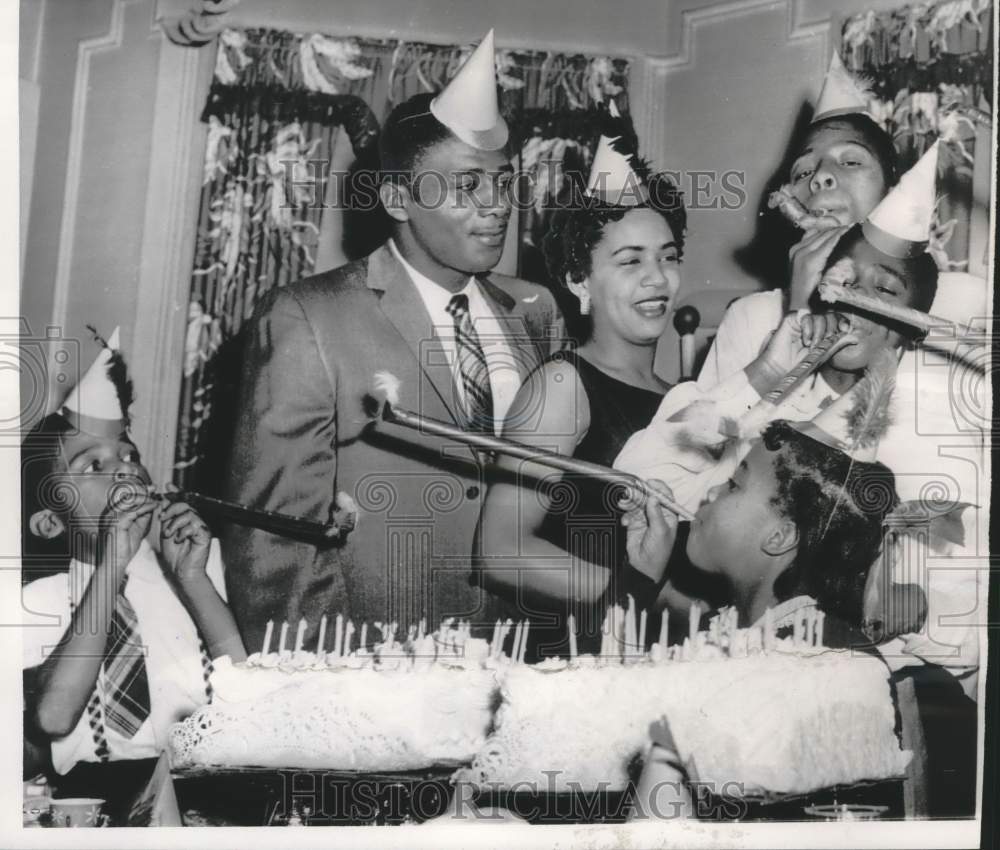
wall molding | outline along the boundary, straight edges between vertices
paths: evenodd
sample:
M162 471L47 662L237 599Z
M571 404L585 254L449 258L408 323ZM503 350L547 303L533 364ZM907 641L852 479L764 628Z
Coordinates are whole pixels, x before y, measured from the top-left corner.
M665 107L662 95L666 79L671 73L693 69L698 61L697 39L700 28L724 21L778 9L782 4L785 8L786 22L785 42L790 45L822 39L824 45L821 66L817 68L817 76L821 80L829 56L831 23L838 11L831 8L825 18L806 21L801 0L721 0L715 3L695 8L684 9L680 12L681 34L677 51L662 55L647 54L632 65L633 78L630 82L630 97L637 108L632 110L636 130L645 150L652 152L664 151L666 143L666 124L663 118Z
M666 71L692 67L697 60L696 35L699 28L707 24L746 16L782 5L782 0L723 0L717 3L694 9L686 9L681 12L681 37L680 48L674 53L659 56L650 54L647 58L653 67ZM792 44L798 41L829 37L830 22L835 12L832 8L826 18L805 22L801 0L784 0L787 23L786 42Z
M125 14L128 8L142 4L148 0L114 0L109 30L105 35L80 41L78 45L67 156L67 166L64 186L62 214L59 236L56 275L53 290L52 326L66 328L75 238L78 200L81 178L81 167L85 130L91 61L93 56L120 48L123 43Z
M147 389L136 396L134 430L153 480L169 480L173 466L184 357L184 343L190 287L190 274L196 234L195 219L206 135L199 118L207 67L212 61L211 51L193 50L174 44L162 29L159 34L161 41L152 137L151 164L147 187L141 249L132 369L136 385Z

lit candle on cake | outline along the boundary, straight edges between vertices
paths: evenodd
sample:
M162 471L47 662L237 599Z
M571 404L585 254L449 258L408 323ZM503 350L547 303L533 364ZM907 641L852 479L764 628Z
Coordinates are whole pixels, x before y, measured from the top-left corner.
M352 621L348 619L345 629L345 633L343 651L344 656L350 655L351 649L351 642L355 628Z
M518 660L520 663L524 663L528 636L528 632L530 627L530 621L526 620L524 622L524 629L522 636Z
M669 612L664 608L661 614L661 620L659 638L659 643L663 650L667 650L669 627Z
M294 647L293 654L296 654L301 651L304 640L304 637L307 626L307 624L304 618L300 618L297 630Z
M641 656L645 651L647 620L647 610L644 608L641 612L640 616L639 637L636 653Z
M695 643L698 630L700 615L700 606L696 603L692 603L689 610L689 637L692 644Z
M289 626L287 621L283 621L279 637L279 645L278 649L279 657L285 653L285 647Z
M367 650L367 622L363 622L360 633L360 644L359 649L364 652L368 651Z
M569 642L569 649L571 658L576 658L578 653L575 619L574 615L571 613L568 617L567 625Z

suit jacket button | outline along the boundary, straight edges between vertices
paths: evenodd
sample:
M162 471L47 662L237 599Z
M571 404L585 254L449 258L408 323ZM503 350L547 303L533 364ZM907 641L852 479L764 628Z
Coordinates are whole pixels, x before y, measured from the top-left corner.
M480 492L480 488L476 485L472 485L467 488L466 493L467 498L471 500L477 498Z

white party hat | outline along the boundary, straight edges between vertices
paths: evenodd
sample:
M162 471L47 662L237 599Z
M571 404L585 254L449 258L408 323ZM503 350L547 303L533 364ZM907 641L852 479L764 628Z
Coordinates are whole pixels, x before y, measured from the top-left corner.
M868 114L871 95L859 81L847 71L838 53L834 52L818 99L812 120L815 122L825 118L854 113Z
M497 150L503 148L509 136L508 127L499 110L495 64L494 32L492 28L441 93L434 98L430 105L430 112L457 137L464 142L479 150Z
M128 411L132 398L132 389L119 348L119 330L117 327L107 341L97 338L103 347L90 367L62 404L60 414L79 430L102 436L116 436L126 431L129 423Z
M602 135L593 160L585 195L611 205L627 207L638 206L648 201L648 193L644 184L631 166L631 155L627 156L616 150L613 144L618 139Z
M898 258L914 257L924 252L928 245L936 198L936 179L939 142L935 142L912 168L903 175L899 182L874 209L861 227L867 241L886 255Z

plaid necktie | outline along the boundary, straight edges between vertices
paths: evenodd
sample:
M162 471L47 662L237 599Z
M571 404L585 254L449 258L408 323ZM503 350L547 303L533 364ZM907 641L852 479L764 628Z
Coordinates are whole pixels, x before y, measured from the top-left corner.
M482 349L469 312L468 296L462 292L453 296L446 309L455 321L456 358L465 398L465 410L468 427L473 430L493 432L493 403L486 357Z
M126 738L133 738L150 713L150 693L143 648L138 631L138 624L134 610L123 593L119 593L112 619L112 629L104 662L105 680L105 725Z

